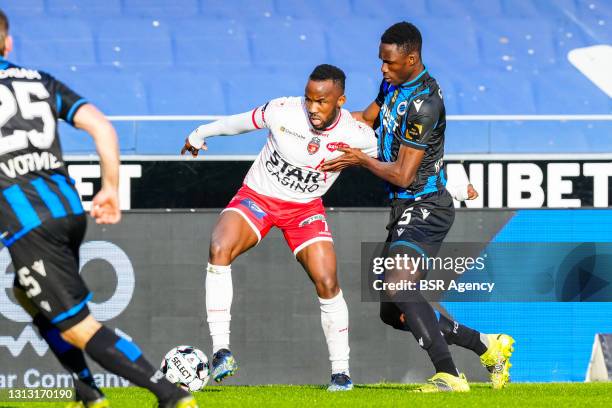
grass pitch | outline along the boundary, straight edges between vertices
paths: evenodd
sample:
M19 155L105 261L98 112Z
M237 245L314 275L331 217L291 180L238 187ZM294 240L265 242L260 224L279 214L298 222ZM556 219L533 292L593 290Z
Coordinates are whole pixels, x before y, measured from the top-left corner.
M341 393L327 393L324 386L314 385L297 386L283 385L253 386L210 386L195 394L200 407L331 407L395 407L425 408L440 407L505 407L612 407L612 383L554 383L510 384L505 390L493 391L488 384L471 384L472 391L468 393L456 393L420 394L410 393L419 386L415 384L384 384L357 385L353 391ZM118 408L140 408L156 406L154 397L145 390L131 387L104 389L112 406ZM39 403L27 402L17 403L12 402L0 402L0 407L64 407L67 403Z

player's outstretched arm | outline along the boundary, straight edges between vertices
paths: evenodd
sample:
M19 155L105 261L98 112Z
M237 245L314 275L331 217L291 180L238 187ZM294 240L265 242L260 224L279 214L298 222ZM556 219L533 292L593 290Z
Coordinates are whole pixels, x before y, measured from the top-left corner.
M424 150L415 149L402 145L399 150L397 160L393 162L382 162L368 155L362 150L354 148L339 148L344 154L335 159L324 163L321 167L322 171L336 172L352 166L360 166L365 168L380 178L390 183L403 188L407 188L414 180L418 168L424 155Z
M86 104L78 109L74 117L74 123L75 127L84 130L93 137L100 160L102 179L102 188L96 195L93 200L91 214L98 224L114 224L120 221L121 215L118 197L119 171L119 166L120 162L117 135L113 126L103 114L93 104Z
M214 136L235 135L262 128L256 124L255 114L259 108L255 110L235 115L228 116L216 121L202 125L192 131L185 141L185 143L181 151L181 155L189 151L193 157L197 157L200 149L207 150L206 142L206 138Z
M390 183L403 188L407 188L414 180L418 168L424 155L424 151L412 148L402 145L399 150L397 160L393 162L383 162L369 156L359 149L351 148L347 148L337 149L345 153L343 155L335 159L325 163L321 167L321 171L339 171L347 167L354 166L360 166L365 168L380 178Z

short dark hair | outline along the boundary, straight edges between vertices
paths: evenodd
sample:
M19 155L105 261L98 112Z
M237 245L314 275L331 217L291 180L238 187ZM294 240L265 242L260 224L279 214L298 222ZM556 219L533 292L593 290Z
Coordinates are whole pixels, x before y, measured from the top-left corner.
M0 11L0 56L4 55L5 51L4 46L5 40L8 35L9 31L9 22L7 17L5 13L1 10Z
M321 64L314 68L308 79L315 81L320 81L331 80L343 90L344 92L345 88L345 84L346 76L344 72L339 68L335 66L328 64Z
M403 21L393 25L386 30L381 37L381 43L388 44L394 44L401 48L404 53L416 52L421 56L422 41L422 37L420 32L416 26L410 23Z

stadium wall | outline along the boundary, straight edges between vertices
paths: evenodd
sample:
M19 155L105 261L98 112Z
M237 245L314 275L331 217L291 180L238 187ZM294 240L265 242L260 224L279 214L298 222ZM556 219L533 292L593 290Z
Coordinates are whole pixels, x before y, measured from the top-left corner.
M210 340L204 318L204 269L210 232L219 210L195 211L127 211L121 224L109 227L91 224L82 251L82 272L94 293L91 309L99 319L133 337L153 361L159 361L167 350L178 344L194 344L210 354ZM274 229L260 245L237 260L233 266L234 290L232 345L241 367L240 374L230 384L305 383L323 383L328 375L327 352L320 324L319 307L312 285L291 254L279 232ZM457 319L484 332L508 332L517 339L513 371L514 381L583 381L595 332L611 332L612 303L444 303L444 307ZM393 330L378 321L378 304L361 302L360 283L360 242L385 240L386 209L340 209L329 212L329 221L336 238L340 278L351 315L351 372L356 381L369 383L378 381L409 382L422 381L431 374L432 366L411 335ZM612 210L459 210L448 241L499 242L608 242L612 223ZM48 385L57 386L67 378L10 294L13 275L7 249L1 249L0 257L0 387ZM452 347L458 366L474 381L486 381L487 374L473 353ZM107 386L126 385L115 377L101 374L98 378Z

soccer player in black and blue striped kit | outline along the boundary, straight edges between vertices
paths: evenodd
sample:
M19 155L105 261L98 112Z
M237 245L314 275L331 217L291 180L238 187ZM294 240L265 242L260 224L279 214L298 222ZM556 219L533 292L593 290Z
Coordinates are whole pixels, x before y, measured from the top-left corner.
M88 132L94 139L100 158L102 170L102 187L93 200L92 216L99 224L116 224L121 216L118 200L119 152L115 130L105 117L95 107L62 83L45 72L18 66L4 59L13 48L7 16L0 11L0 239L9 251L15 271L14 293L17 300L32 317L34 324L60 362L71 374L74 380L77 399L71 406L97 408L111 406L97 386L85 360L83 350L102 367L154 392L162 407L197 408L194 397L166 380L162 373L148 362L137 345L101 324L90 314L87 304L92 296L79 273L79 249L86 230L86 215L79 196L64 164L57 130L59 119Z
M446 123L442 91L421 61L422 38L418 29L410 23L402 22L389 27L382 36L379 51L383 79L377 99L362 112L353 112L354 117L378 129L378 160L368 157L358 149L342 149L344 155L321 166L324 171L337 171L352 165L362 166L387 182L387 188L391 202L391 210L387 240L390 248L425 247L428 256L434 256L451 227L455 216L453 200L446 188L446 176L443 158ZM455 344L472 350L480 356L482 364L489 370L494 388L502 388L509 379L509 360L514 339L504 334L482 334L442 315L438 319L433 308L419 290L409 290L400 294L388 291L382 293L380 315L383 322L399 330L412 332L418 343L428 354L437 372L420 391L427 392L450 391L469 391L469 386L463 374L459 374L448 348L448 344ZM406 275L415 282L424 277L423 271L412 271Z

